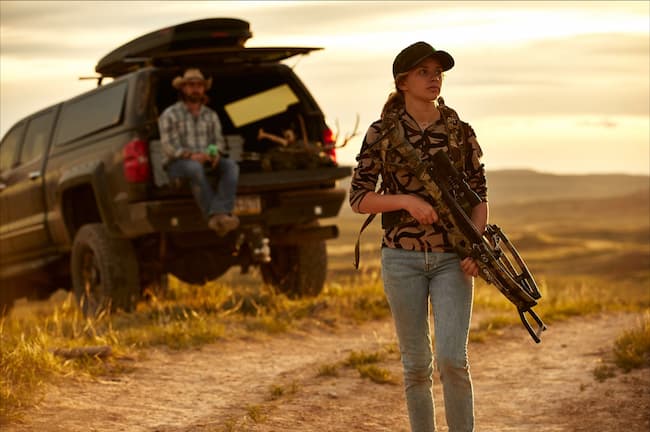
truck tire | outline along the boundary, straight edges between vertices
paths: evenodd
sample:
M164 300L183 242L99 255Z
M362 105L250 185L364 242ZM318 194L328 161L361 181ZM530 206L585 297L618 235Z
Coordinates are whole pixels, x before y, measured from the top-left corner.
M327 253L325 241L321 241L313 244L301 245L279 246L271 246L271 263L261 265L261 271L264 282L273 286L290 297L295 298L305 296L310 297L319 295L324 286L327 270Z
M72 282L75 295L84 315L88 317L94 317L110 307L111 312L121 309L127 311L132 311L136 305L140 292L138 262L132 244L128 240L110 236L103 224L86 224L77 232L72 246L71 263Z

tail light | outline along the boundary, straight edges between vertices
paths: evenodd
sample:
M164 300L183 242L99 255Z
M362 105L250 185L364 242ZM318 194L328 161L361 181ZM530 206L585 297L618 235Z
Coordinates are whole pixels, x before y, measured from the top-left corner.
M323 139L323 145L326 153L335 164L336 162L336 151L335 147L336 143L332 130L327 127L323 132L322 141Z
M135 139L126 144L123 150L123 154L124 174L127 181L133 183L140 183L148 181L150 176L150 169L148 153L148 142L140 139Z

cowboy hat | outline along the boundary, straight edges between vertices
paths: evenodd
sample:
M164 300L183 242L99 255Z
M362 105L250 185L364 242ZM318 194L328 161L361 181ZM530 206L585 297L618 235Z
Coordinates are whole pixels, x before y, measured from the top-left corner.
M203 75L199 69L187 69L182 77L180 76L175 77L172 82L172 86L177 89L179 89L186 83L190 81L200 81L204 82L206 91L211 88L212 82L212 77L206 80Z

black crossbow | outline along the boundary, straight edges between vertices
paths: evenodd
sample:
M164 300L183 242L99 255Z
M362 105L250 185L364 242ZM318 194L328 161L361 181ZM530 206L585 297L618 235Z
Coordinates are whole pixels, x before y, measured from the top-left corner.
M479 267L479 276L487 282L496 286L502 294L516 306L521 321L535 342L539 344L542 331L546 331L546 326L537 314L532 310L541 296L534 279L520 255L505 234L497 225L488 224L483 234L478 231L470 216L472 208L482 201L469 186L464 175L458 172L444 151L439 151L434 154L430 163L422 162L413 146L404 138L399 121L395 120L384 138L389 140L387 148L398 152L406 161L405 168L414 174L437 203L436 210L440 220L448 234L449 241L461 258L472 257ZM534 329L526 315L530 316L537 325Z

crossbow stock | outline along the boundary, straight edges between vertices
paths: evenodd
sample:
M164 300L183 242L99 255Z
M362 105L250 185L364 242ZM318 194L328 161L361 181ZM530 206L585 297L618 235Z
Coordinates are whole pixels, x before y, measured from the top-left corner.
M399 120L389 118L383 123L389 125L388 132L382 139L387 141L384 148L398 152L406 161L404 168L412 172L431 196L435 199L437 213L448 234L448 239L461 258L472 257L479 267L479 276L487 282L496 286L503 295L515 305L522 323L536 343L540 342L541 333L546 330L546 326L537 314L532 310L541 296L533 277L512 243L497 225L488 224L483 234L479 232L470 217L471 209L482 201L467 184L465 175L458 172L444 150L435 153L430 163L422 162L415 149L405 138ZM528 321L527 315L534 320L535 327Z

